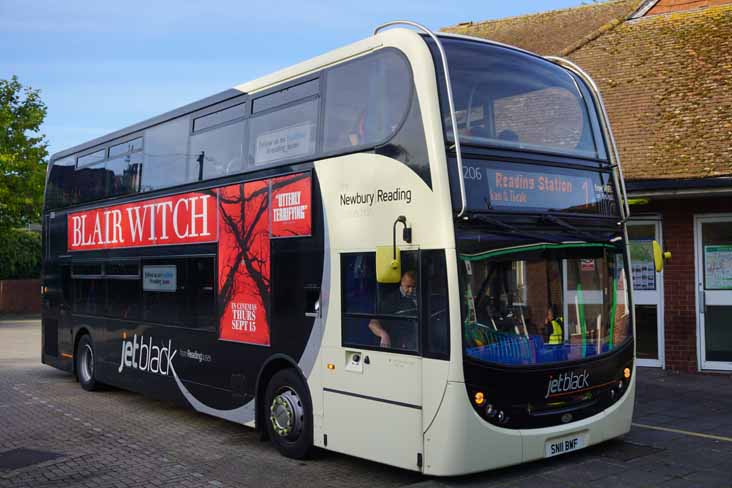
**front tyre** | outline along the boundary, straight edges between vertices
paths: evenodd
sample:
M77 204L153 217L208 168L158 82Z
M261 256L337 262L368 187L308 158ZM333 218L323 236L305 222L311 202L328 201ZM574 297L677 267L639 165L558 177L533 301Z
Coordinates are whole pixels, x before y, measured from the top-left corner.
M93 343L89 335L84 335L79 341L75 353L76 371L79 382L83 389L89 391L93 391L98 388L98 384L95 378L95 359Z
M291 458L300 459L306 458L312 450L313 444L313 431L312 406L307 386L294 369L286 369L276 373L271 379L267 387L265 397L265 409L264 416L269 436L276 448L284 455Z

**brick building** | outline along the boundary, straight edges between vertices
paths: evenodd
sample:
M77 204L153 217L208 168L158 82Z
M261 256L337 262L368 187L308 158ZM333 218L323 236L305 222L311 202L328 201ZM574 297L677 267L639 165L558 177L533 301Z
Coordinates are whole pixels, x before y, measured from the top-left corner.
M732 0L616 0L568 9L484 22L468 22L444 29L449 32L482 37L518 46L541 54L568 57L589 72L601 89L616 137L630 195L634 200L630 233L633 262L639 364L683 371L732 371ZM662 273L653 272L648 252L653 238L674 255Z

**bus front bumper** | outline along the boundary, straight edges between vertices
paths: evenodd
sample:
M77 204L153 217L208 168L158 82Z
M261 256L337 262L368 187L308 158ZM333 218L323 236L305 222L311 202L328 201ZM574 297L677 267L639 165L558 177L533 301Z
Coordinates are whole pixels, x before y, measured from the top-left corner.
M581 447L585 448L622 435L630 431L635 395L635 370L627 391L617 402L596 415L568 424L536 429L505 429L490 424L479 416L470 404L464 383L449 382L440 408L424 439L424 473L437 476L448 476L474 473L545 458L552 450L551 445L567 439L581 438Z

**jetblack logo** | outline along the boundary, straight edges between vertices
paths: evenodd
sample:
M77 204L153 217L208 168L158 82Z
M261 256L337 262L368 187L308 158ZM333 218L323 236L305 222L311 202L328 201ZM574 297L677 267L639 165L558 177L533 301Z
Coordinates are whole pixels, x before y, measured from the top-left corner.
M589 372L585 370L580 373L574 371L560 374L557 378L551 377L550 376L545 397L546 398L562 393L570 392L580 390L589 387Z

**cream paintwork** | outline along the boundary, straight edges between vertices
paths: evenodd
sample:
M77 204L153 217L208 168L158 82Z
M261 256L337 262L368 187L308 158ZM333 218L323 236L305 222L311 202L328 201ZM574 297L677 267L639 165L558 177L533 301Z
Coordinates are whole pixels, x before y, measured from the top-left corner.
M441 119L434 66L430 52L420 36L408 29L393 29L234 88L252 94L293 79L386 47L393 47L403 52L410 62L424 127L432 180L432 189L400 162L373 155L354 155L316 162L316 170L321 188L328 234L326 252L330 258L330 289L322 291L329 294L327 316L321 349L308 379L314 410L314 443L323 448L327 424L352 423L353 419L331 411L332 416L326 416L323 388L333 373L326 368L329 356L343 364L346 350L341 347L340 322L340 251L374 250L376 244L391 244L391 225L398 215L405 215L414 232L414 248L441 248L454 249L451 206ZM334 442L358 447L340 449L353 454L417 470L415 451L422 443L422 433L434 418L444 394L448 372L455 370L448 361L424 360L417 358L408 384L415 386L409 395L397 392L395 398L417 395L408 402L422 405L424 410L395 414L408 417L397 422L391 417L388 422L391 445L404 447L409 454L402 459L383 449L376 449L368 446L381 444L385 439L367 439L359 435L361 442L338 440L340 430L331 430L328 448L334 449ZM358 211L339 211L339 193L345 185L353 189L368 188L358 184L371 181L371 190L384 189L384 181L412 190L412 205L404 205L402 201L359 211L365 214L360 218L356 216ZM452 330L458 324L457 335L450 340L459 344L459 308L457 304L457 288L451 288ZM331 399L329 404L339 412L350 402L347 398ZM423 385L421 368L423 360L430 375ZM389 381L390 389L405 390L404 384ZM459 378L462 372L461 361L454 361L458 368L452 374ZM407 427L409 438L399 432L399 425ZM374 437L372 429L367 428L362 434ZM454 267L448 250L448 267ZM380 393L388 397L389 390ZM379 379L377 386L385 384Z
M323 395L323 411L322 428L315 437L317 442L322 443L324 433L328 436L328 448L334 450L409 469L419 469L416 456L422 453L422 434L436 414L447 382L448 361L422 360L416 356L342 347L341 328L341 303L331 295L325 334L321 351L322 387L409 405L415 408L325 391ZM340 290L340 256L342 252L374 251L377 246L392 244L392 225L398 216L404 215L413 231L412 245L404 243L399 232L397 242L402 250L442 248L451 230L447 223L440 224L436 216L441 215L434 193L420 177L400 161L373 154L354 154L317 162L315 166L327 221L339 225L329 225L327 240L330 244L332 290ZM397 187L412 194L410 204L405 200L367 204L345 205L342 199L344 195L375 195L378 190L392 191ZM358 352L363 360L368 355L370 364L362 364L358 371L348 371L349 353ZM329 363L335 365L335 369L326 369ZM423 375L423 367L428 371L428 376ZM311 388L319 388L310 381Z
M423 472L430 475L449 476L478 472L540 459L544 457L545 441L579 432L587 432L587 447L627 433L630 427L635 396L635 370L627 393L614 405L597 415L566 425L540 429L523 430L512 430L495 427L483 420L470 406L464 383L449 382L444 400L434 423L425 435L425 463Z
M329 221L338 225L331 225L329 237L332 248L335 252L365 250L374 251L376 246L392 244L392 225L399 215L406 215L407 223L412 228L413 240L411 247L434 248L444 247L444 242L451 230L447 225L439 225L439 209L435 204L434 194L422 179L403 163L380 155L359 153L316 162L315 166L322 193L323 206ZM375 202L371 205L364 204L342 205L341 199L343 195L374 194L379 190L392 191L397 188L411 191L411 201ZM407 248L411 245L402 242L400 230L397 234L397 245Z

